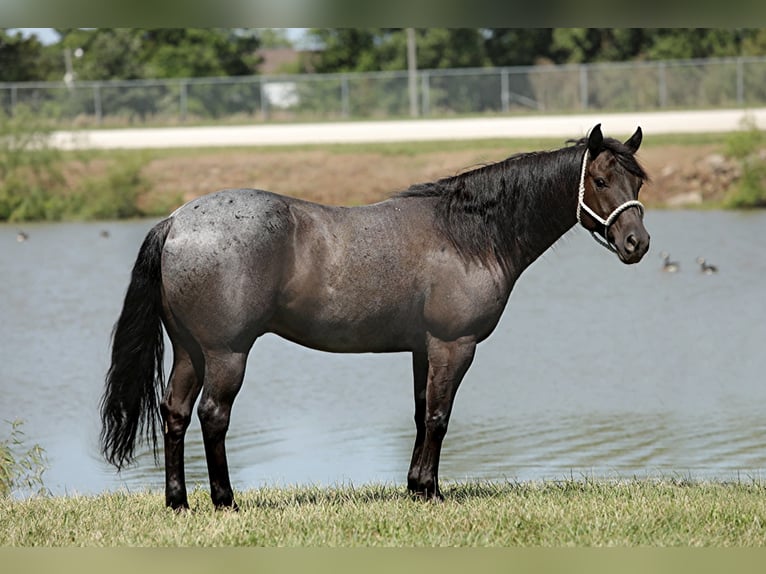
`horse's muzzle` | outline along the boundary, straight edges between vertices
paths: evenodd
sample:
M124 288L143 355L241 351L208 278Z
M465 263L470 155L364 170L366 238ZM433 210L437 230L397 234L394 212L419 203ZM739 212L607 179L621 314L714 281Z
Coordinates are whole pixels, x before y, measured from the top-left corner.
M634 264L640 261L649 249L650 241L650 235L644 230L636 230L625 235L625 237L615 243L617 254L621 261L626 264Z

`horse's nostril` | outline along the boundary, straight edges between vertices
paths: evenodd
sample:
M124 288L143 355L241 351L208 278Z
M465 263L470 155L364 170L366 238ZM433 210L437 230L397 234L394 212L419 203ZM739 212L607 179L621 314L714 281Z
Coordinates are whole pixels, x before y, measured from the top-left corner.
M638 246L639 242L635 234L630 234L625 241L625 248L628 253L633 253Z

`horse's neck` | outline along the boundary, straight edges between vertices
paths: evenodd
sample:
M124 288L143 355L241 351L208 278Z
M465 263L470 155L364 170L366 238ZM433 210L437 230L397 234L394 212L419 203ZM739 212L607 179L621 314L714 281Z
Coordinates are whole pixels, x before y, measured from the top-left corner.
M567 166L564 177L551 177L547 180L541 180L537 189L529 190L531 203L525 208L525 217L518 218L515 224L519 226L518 236L522 238L518 255L519 273L538 258L577 223L576 214L580 166L576 160L571 166ZM567 153L566 149L553 153Z

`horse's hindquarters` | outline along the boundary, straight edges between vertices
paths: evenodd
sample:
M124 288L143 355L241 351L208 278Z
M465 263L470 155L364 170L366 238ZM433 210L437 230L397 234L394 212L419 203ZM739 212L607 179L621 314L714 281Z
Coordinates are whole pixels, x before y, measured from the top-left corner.
M205 196L187 205L173 216L173 225L163 251L162 270L165 303L177 325L204 347L241 349L263 332L263 326L274 312L280 286L289 259L292 228L287 203L276 195L248 190L236 190Z

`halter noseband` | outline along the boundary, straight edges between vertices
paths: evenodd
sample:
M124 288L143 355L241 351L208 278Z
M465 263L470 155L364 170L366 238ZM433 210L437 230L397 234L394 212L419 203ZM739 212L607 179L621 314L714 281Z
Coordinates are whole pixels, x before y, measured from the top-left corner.
M644 213L644 206L639 200L630 200L623 203L614 209L606 219L604 219L587 206L584 201L586 168L589 154L587 147L583 156L579 185L579 189L577 211L577 221L584 227L581 217L581 211L585 210L590 216L604 227L604 235L603 239L594 231L589 230L593 238L601 245L610 251L617 253L616 248L609 242L608 235L609 227L615 222L622 212L632 207L637 207L642 218Z

